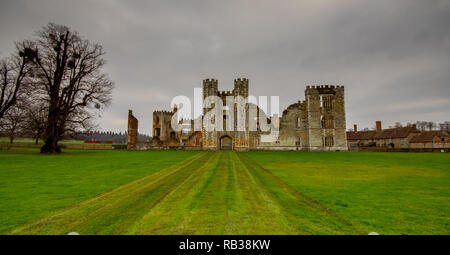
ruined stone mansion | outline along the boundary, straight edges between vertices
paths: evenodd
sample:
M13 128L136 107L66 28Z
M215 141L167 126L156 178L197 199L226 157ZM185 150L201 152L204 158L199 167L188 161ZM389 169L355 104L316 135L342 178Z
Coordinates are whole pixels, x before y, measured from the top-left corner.
M151 141L137 142L138 122L130 110L128 118L128 149L182 149L205 150L235 150L239 151L256 150L325 150L330 151L347 150L346 125L344 91L344 86L323 85L321 86L306 86L305 95L305 100L293 103L284 110L281 117L275 116L267 116L259 111L257 117L258 128L255 132L248 129L249 118L247 114L242 118L246 119L245 129L235 129L223 131L207 131L203 127L200 132L194 130L194 121L200 121L212 109L204 107L202 116L194 120L190 120L190 124L187 130L177 131L171 128L171 119L177 112L176 105L172 111L153 111L153 120L152 137ZM203 100L209 96L218 96L226 108L227 101L224 99L228 96L240 96L246 99L249 95L249 80L244 78L234 79L234 89L230 91L218 91L218 81L214 79L203 79ZM260 131L258 124L264 117L275 132ZM227 118L224 114L223 126L228 122ZM245 109L249 110L249 102Z

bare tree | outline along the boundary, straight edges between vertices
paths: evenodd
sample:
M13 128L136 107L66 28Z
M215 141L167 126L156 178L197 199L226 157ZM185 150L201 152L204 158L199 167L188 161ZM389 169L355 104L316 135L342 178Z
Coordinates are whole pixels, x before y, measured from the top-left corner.
M396 122L395 124L395 128L403 127L402 126L402 124L400 122Z
M437 124L434 122L430 122L432 121L428 122L427 121L426 126L428 129L429 130L431 131L437 127Z
M450 132L450 121L444 121L446 122L442 123L439 124L440 130Z
M80 111L76 111L68 118L65 129L64 138L75 138L79 133L92 131L99 127L93 123L93 116L90 114L85 112L85 109L80 109Z
M50 23L38 32L38 38L34 43L37 54L34 63L36 68L33 83L37 85L36 93L44 99L48 107L47 121L45 132L45 143L41 149L41 153L60 153L58 142L65 134L69 128L82 127L93 117L92 111L110 105L113 83L103 71L105 61L103 57L105 53L99 44L94 44L83 38L76 32L71 30L67 27Z
M7 111L15 104L16 104L22 93L26 91L26 78L31 70L29 63L36 57L36 51L29 47L29 42L25 41L20 44L16 44L18 51L18 55L0 61L0 119L2 119Z
M26 119L25 121L24 132L35 139L35 144L38 145L39 141L44 135L46 125L48 109L47 105L39 103L29 102L26 107L25 111L25 115Z
M11 106L7 112L5 113L4 117L1 121L0 125L1 129L6 136L9 137L10 143L13 144L15 138L21 134L22 134L24 125L25 116L25 112L23 108L22 108L20 104L16 104L12 106Z
M417 129L421 131L425 131L427 127L427 122L425 121L417 121L416 124Z

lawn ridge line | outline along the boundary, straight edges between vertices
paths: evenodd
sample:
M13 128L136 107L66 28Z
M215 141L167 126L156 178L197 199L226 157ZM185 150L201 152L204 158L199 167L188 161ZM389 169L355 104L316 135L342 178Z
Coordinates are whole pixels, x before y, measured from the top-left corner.
M214 173L209 173L210 169L211 168L207 169L208 165L213 161L214 161L213 171L217 172L218 170L220 161L222 157L222 155L218 153L214 152L212 156L206 161L204 163L199 169L204 170L200 175L196 176L199 179L195 182L190 184L190 188L194 187L196 185L200 182L202 177L207 175L210 174L207 178L206 183L207 181L208 185L204 184L203 185L202 187L206 186L208 186L211 181L211 176L216 174ZM199 191L194 194L193 197L198 199L192 199L192 201L186 205L186 208L190 208L188 213L177 218L176 223L177 221L177 225L181 222L183 222L190 218L192 218L192 210L200 206L198 201L200 196L204 193L207 188L207 187L202 190L204 191ZM176 228L171 231L171 234L175 234L175 233L180 230Z
M46 216L33 220L15 228L7 232L13 234L20 232L30 227L35 227L44 224L53 218L64 217L64 215L70 214L71 210L76 209L84 205L87 205L96 201L103 198L111 199L107 197L123 190L134 186L142 182L147 181L150 177L154 177L153 175L162 173L166 170L171 170L171 172L157 177L157 180L153 180L150 184L139 186L131 193L125 196L114 201L115 202L107 205L109 206L104 206L96 210L93 217L95 218L104 211L114 205L118 204L122 201L153 184L159 180L166 178L181 171L186 165L184 164L190 164L208 155L208 152L204 152L195 155L183 161L159 170L150 174L107 191L98 194L85 200L79 202L53 212ZM78 224L74 225L74 227L84 224L81 222Z
M235 199L237 199L238 193L238 188L236 182L236 175L235 162L230 158L232 157L228 157L229 159L226 166L227 168L228 175L226 187L226 193L227 193L224 200L226 207L226 212L225 219L226 217L225 233L229 233L233 226L232 226L234 222L230 216L230 208L232 208L233 207L231 203L233 200L228 197L232 194L230 194L233 190L234 189L230 187L234 187L235 193Z
M205 192L206 190L210 185L217 173L220 167L220 163L223 158L223 153L221 152L214 152L219 154L218 158L214 166L213 170L211 174L206 181L200 190L196 195L195 198L197 198L193 201L197 201L197 203L189 205L191 209L198 207L200 202L201 202L199 198L201 198Z
M278 183L281 185L293 194L307 201L316 206L316 208L323 210L325 213L330 215L337 219L339 221L349 226L350 226L358 233L360 232L352 223L341 217L334 212L329 208L321 204L317 201L309 197L297 190L292 187L286 183L269 171L246 155L242 153L237 153L237 155L242 162L243 162L246 167L253 165L260 170L265 172L266 173Z
M201 176L202 176L206 173L202 173L205 168L210 160L218 160L213 158L217 158L214 154L210 153L207 154L212 154L212 156L208 158L208 160L202 163L204 164L193 170L191 174L171 191L170 194L167 194L166 198L177 191L177 190L181 188L192 179ZM144 234L152 234L152 232L144 231L146 232L137 232L135 233ZM146 217L150 211L149 212L142 216L141 220L142 219ZM193 186L197 183L195 182L188 187L191 187ZM194 175L197 173L201 173L198 176ZM177 222L178 222L182 219L178 219ZM133 233L135 232L131 232L129 233Z
M256 201L257 204L260 199L266 208L265 212L269 212L273 216L278 215L278 216L282 215L281 212L286 212L285 210L265 187L261 185L260 181L250 171L250 170L238 156L236 152L232 152L233 157L236 160L234 164L240 167L241 171L236 170L237 176L244 177L238 179L238 186L243 185L241 186L250 190L253 189L256 191L253 196L248 196L254 198L254 200L250 201L245 200L245 206L246 212L250 214L251 220L254 220L252 211ZM283 229L283 233L287 233L294 230L288 228ZM286 217L275 218L278 220L282 219L286 219ZM241 181L248 178L248 182L243 182ZM300 230L301 233L307 233L302 230ZM287 227L284 224L283 227Z
M149 212L151 210L169 195L174 192L181 186L185 183L192 177L194 173L200 171L201 168L202 170L202 166L198 168L194 169L194 171L190 172L188 176L183 180L180 182L178 182L174 185L168 190L159 196L156 200L152 201L151 206L148 207ZM123 223L114 231L113 230L113 234L119 234L128 226L135 221L136 221L139 216L141 217L146 216L144 215L138 214L134 216L129 220ZM172 174L171 177L174 174L179 173L181 170ZM186 165L183 169L187 168L190 165ZM205 153L206 156L209 153Z
M119 191L140 182L144 182L145 180L153 175L161 173L161 172L172 168L176 169L177 173L183 166L184 168L186 164L190 164L194 161L202 157L207 154L206 152L202 152L192 156L182 161L166 167L158 170L154 172L148 174L142 177L114 188L111 189L97 194L87 199L74 204L67 207L65 208L69 208L77 205L81 205L84 201L85 202L92 200L98 199L107 195L112 192ZM165 176L160 176L163 177Z

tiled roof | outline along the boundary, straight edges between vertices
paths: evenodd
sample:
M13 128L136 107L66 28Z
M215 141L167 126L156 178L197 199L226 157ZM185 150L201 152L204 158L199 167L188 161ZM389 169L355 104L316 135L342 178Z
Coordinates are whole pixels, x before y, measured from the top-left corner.
M407 137L410 133L414 132L418 132L414 126L409 126L411 127L403 127L387 129L382 129L384 130L378 131L374 130L366 131L351 132L351 131L347 132L347 140L361 140L382 139L404 138Z
M432 142L435 137L449 137L449 135L447 132L443 131L424 131L419 134L413 137L410 141L412 143L419 143Z
M376 131L374 130L372 131L365 131L353 132L351 131L347 132L347 140L367 140L374 139L375 135L376 135Z
M408 136L411 132L418 132L414 126L409 126L411 127L401 127L397 128L385 129L382 130L376 134L375 139L385 139L400 138L404 138Z

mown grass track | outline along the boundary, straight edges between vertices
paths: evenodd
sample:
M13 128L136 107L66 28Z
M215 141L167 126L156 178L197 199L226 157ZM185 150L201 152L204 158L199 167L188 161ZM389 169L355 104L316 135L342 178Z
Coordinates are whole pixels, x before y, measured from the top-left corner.
M86 200L14 229L9 234L65 234L69 232L77 232L81 234L361 234L359 230L318 203L293 189L245 155L231 152L202 152L184 161Z

